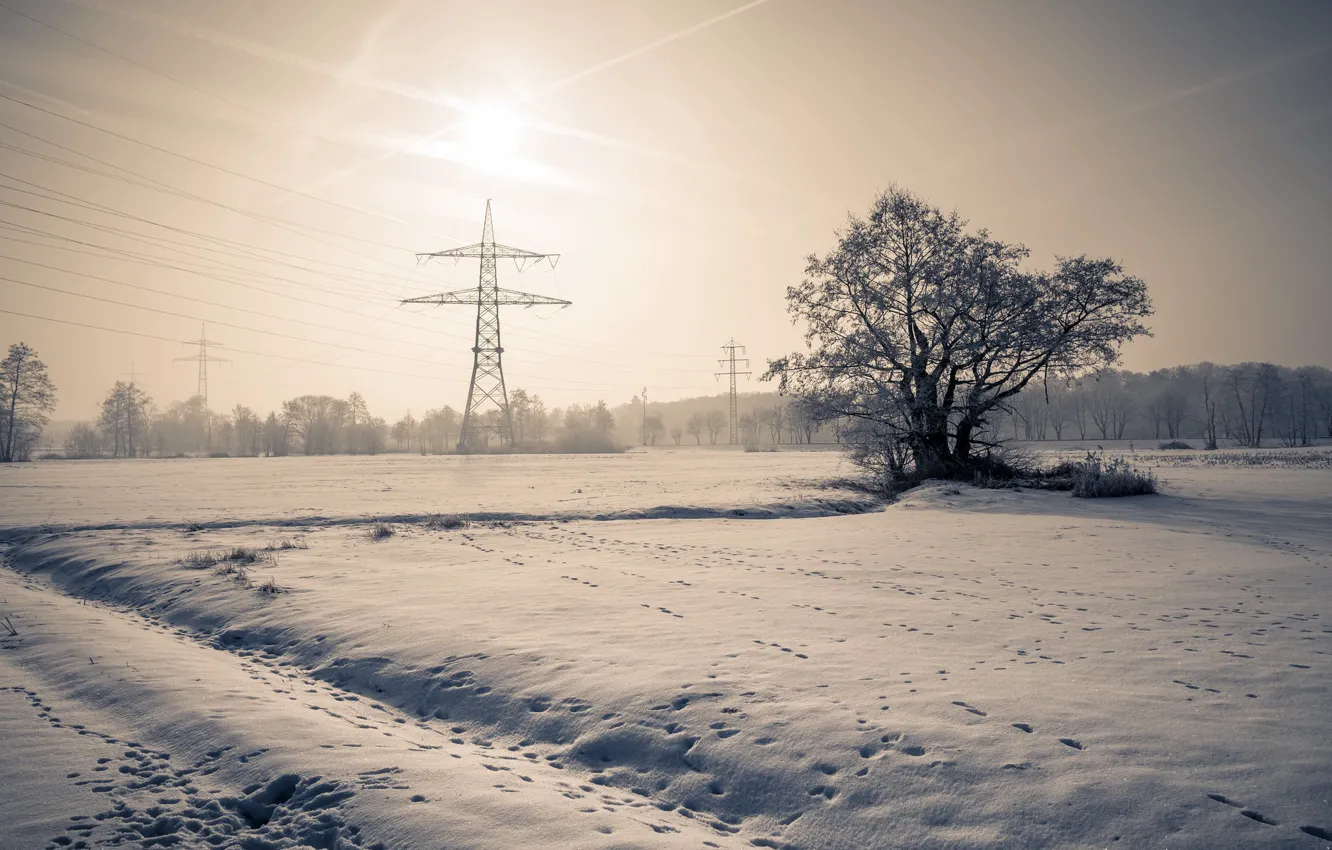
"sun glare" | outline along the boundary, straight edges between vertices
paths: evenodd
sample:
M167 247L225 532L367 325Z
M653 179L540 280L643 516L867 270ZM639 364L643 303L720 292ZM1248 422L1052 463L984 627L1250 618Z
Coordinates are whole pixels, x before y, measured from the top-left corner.
M499 172L509 171L517 159L521 142L523 122L513 110L499 103L483 102L475 104L468 109L463 118L462 146L469 163L484 170Z

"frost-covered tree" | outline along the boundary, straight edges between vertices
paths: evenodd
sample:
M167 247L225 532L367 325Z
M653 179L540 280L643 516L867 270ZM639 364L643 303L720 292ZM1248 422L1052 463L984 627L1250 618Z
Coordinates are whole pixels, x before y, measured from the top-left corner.
M134 384L117 381L103 400L98 425L105 435L105 443L111 448L113 457L125 457L130 458L148 454L152 399Z
M47 373L47 369L34 350L22 342L11 345L4 360L0 362L0 462L26 461L56 403L55 388Z
M987 447L977 439L991 417L1034 380L1088 372L1114 364L1123 343L1148 332L1144 322L1152 310L1145 284L1111 260L1059 256L1051 272L1024 271L1027 249L996 240L983 230L971 230L957 213L946 214L901 188L892 188L876 199L866 218L852 218L829 254L809 257L804 282L787 289L788 313L804 326L806 350L770 361L764 378L778 380L781 391L812 403L821 417L846 416L871 426L857 430L857 440L890 441L905 446L908 462L903 471L915 476L969 477L987 463ZM893 453L875 447L875 457Z

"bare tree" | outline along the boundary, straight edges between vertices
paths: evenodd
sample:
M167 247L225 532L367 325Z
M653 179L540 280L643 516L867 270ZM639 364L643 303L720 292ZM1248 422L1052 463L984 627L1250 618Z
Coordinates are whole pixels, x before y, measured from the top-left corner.
M531 433L532 398L526 390L521 388L515 388L508 396L509 409L514 431L512 437L514 445L522 445Z
M1084 383L1078 381L1069 390L1069 407L1072 420L1076 426L1081 440L1085 440L1087 436L1087 431L1090 420L1090 394Z
M437 453L445 452L453 445L452 437L459 427L459 415L452 407L446 405L443 409L427 410L420 423L418 430L419 436L418 441L422 450ZM515 429L517 429L517 419L515 415Z
M26 461L56 403L55 388L47 373L47 369L34 350L22 342L10 345L6 358L0 364L0 442L0 462Z
M540 442L544 440L549 428L550 417L541 398L533 393L530 398L528 416L529 420L528 425L533 441Z
M740 415L738 426L741 433L742 443L746 446L753 447L758 445L761 422L759 414L754 412Z
M418 423L409 410L399 421L392 426L391 435L400 450L405 442L408 452L412 449L413 442L416 435Z
M307 455L332 454L338 451L343 428L348 418L348 401L325 395L305 395L283 403L283 414L292 434L300 438L303 452Z
M270 457L284 457L288 455L290 450L290 427L284 417L279 417L276 413L270 412L264 424L264 434L265 454Z
M1211 362L1204 362L1195 367L1195 373L1201 390L1203 410L1202 423L1205 448L1214 451L1218 446L1218 422L1218 392L1220 388L1220 370Z
M665 433L665 427L660 415L648 415L644 421L644 430L649 445L655 446L657 438Z
M94 427L88 423L80 422L73 426L64 441L65 458L76 459L82 459L99 457L102 453L102 438Z
M769 411L766 423L770 433L770 438L774 444L780 444L782 441L782 433L786 420L786 409L785 405L778 404L773 406Z
M718 436L727 425L726 414L719 410L714 409L706 412L703 419L703 424L708 433L710 444L715 445Z
M1089 410L1093 422L1101 432L1102 439L1121 439L1136 405L1134 397L1126 388L1121 374L1110 368L1099 372L1095 375L1089 394Z
M1023 438L1029 441L1046 439L1048 417L1047 404L1043 393L1038 389L1029 390L1018 395L1011 407L1011 413L1023 424Z
M106 436L108 445L112 447L112 456L130 458L147 453L146 445L149 434L149 421L151 414L151 399L133 384L117 381L103 401L98 426Z
M685 430L679 425L672 425L669 431L669 435L676 446L679 446Z
M346 412L348 432L346 441L348 452L355 454L365 449L366 440L363 431L364 426L369 422L370 416L366 402L359 392L353 392L348 396Z
M704 415L696 412L689 417L686 426L686 431L696 439L696 444L701 444L701 436L706 427Z
M254 411L244 405L236 404L231 413L231 417L236 434L237 454L251 457L259 455L263 450L264 446L263 431L263 423ZM349 408L352 402L349 398Z
M809 258L805 281L787 290L788 312L805 323L806 351L771 361L764 377L780 379L780 390L811 401L824 417L847 416L873 423L873 428L856 432L859 439L893 439L906 444L915 476L970 477L987 461L975 441L990 415L1042 374L1076 374L1111 365L1123 343L1148 331L1143 323L1152 311L1145 284L1110 260L1059 257L1052 273L1027 273L1020 268L1027 249L993 240L986 231L971 232L957 213L946 215L902 189L893 188L877 198L866 219L852 219L829 255Z
M1055 440L1063 440L1063 431L1069 422L1071 414L1071 405L1070 390L1065 382L1059 381L1045 387L1046 419L1053 431Z
M1241 364L1228 370L1226 380L1237 414L1236 422L1239 440L1243 445L1253 447L1261 446L1264 427L1270 412L1280 393L1280 379L1276 367L1269 363L1250 363Z

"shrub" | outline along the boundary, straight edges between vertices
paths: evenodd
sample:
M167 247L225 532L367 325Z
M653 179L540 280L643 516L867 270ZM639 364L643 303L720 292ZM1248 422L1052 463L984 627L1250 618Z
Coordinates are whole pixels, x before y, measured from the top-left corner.
M1079 465L1079 469L1073 476L1072 496L1079 498L1105 498L1152 494L1157 492L1157 480L1150 471L1143 472L1135 468L1122 457L1114 457L1105 462L1098 454L1089 453Z
M1177 440L1173 440L1159 444L1159 450L1192 450L1193 447L1187 443Z
M371 540L378 541L386 539L396 534L396 530L391 524L381 522L375 524L370 530L368 535Z
M230 458L230 453L223 451L218 451L216 452L211 452L208 456L211 458Z

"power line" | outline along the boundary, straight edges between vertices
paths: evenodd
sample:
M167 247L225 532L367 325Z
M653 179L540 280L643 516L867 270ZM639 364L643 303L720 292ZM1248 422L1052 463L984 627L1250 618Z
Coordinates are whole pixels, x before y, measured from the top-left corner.
M0 259L13 261L66 274L169 297L285 322L291 322L337 333L346 333L391 343L404 343L421 347L436 351L447 351L443 347L409 341L399 338L385 337L261 311L245 307L240 307L179 294L139 284L125 282L88 273L80 272L5 254L0 254ZM307 302L318 306L318 302ZM37 286L26 282L24 285Z
M297 363L401 377L438 381L445 380L437 374L424 374L353 365L233 347L228 347L230 353L282 360ZM12 310L0 307L0 314L8 315L69 326L177 344L188 343L186 340L86 323ZM605 390L625 390L629 387L602 385ZM667 389L694 389L689 385L677 385ZM571 389L567 387L555 387L559 389Z
M391 354L358 347L318 340L221 321L213 319L213 324L294 341L334 347L354 352L422 363L438 366L438 361L404 355ZM21 285L76 297L193 321L210 321L201 317L168 310L140 305L30 282L4 276L0 276L0 281Z
M650 351L637 349L626 349L619 347L587 342L583 340L556 334L552 334L533 329L529 331L535 336L563 344L623 354L631 354L648 357L660 357L664 356L686 358L706 358L709 356L683 352ZM164 188L160 190L170 194L186 197L206 203L221 207L255 219L264 223L271 223L267 217L260 216L219 203L205 197L195 195L191 193L179 192L163 184ZM73 149L58 145L43 138L0 123L0 127L5 127L16 131L69 151L78 155L87 157L107 166L127 171L127 173L135 173L116 165L94 158ZM318 228L310 228L318 231L344 238L356 239L333 231L325 231ZM307 234L291 231L300 237L315 239ZM298 227L308 227L310 226L292 222L286 222ZM246 247L254 247L258 250L272 250L254 246ZM116 175L103 175L116 179ZM602 362L598 365L615 365ZM361 272L372 273L367 270L360 269ZM81 167L76 164L69 164L73 167ZM399 246L385 246L397 249ZM315 241L323 243L325 241L316 239ZM140 185L132 181L128 181L135 185ZM384 243L372 243L381 245ZM288 231L288 228L281 228ZM153 178L143 178L149 180ZM406 251L408 249L398 249Z
M388 375L435 380L443 380L437 375L427 375L336 363L273 353L230 347L229 352L267 358L272 358L313 365L354 370ZM180 344L189 344L186 340L86 323L0 308L0 314L8 315L88 329L131 336L158 341Z
M45 114L119 138L155 151L188 161L284 192L308 198L315 201L406 226L414 226L395 218L316 196L258 178L147 142L64 114L58 111L44 108L19 98L0 93L1 98ZM108 166L132 174L157 185L143 187L203 202L251 217L273 226L280 226L280 220L254 214L175 188L116 165L95 158L75 150L7 125L1 124L7 128ZM625 353L631 350L610 346L591 344L576 339L534 331L534 334L565 344ZM701 355L682 353L631 351L642 356L664 356L697 357ZM329 232L298 223L292 223L297 227L304 227L321 232ZM308 234L292 231L298 235L306 238L315 239ZM103 174L102 176L119 179L116 175ZM340 237L347 238L346 234L334 234ZM274 261L255 258L260 261L270 262ZM81 167L75 164L69 164L73 167ZM245 273L253 273L246 270Z
M54 189L45 185L1 172L0 177L38 189L50 195L44 195L15 187L3 187L12 192L19 192L58 204L64 204L93 212L97 212L154 226L162 229L233 249L229 251L221 248L207 248L199 244L190 246L219 253L228 253L232 256L243 257L262 262L272 262L277 265L284 265L307 272L340 278L345 281L381 285L390 282L400 282L400 275L387 272L376 272L356 266L290 252L266 246L203 233L176 225L164 224L160 221L126 212ZM372 277L353 277L346 274L336 274L292 264L261 255L265 253L329 266L339 269L345 269ZM388 278L388 280L373 280L373 277ZM0 148L8 148L8 145L0 144ZM165 237L155 237L168 242ZM248 249L250 253L236 249ZM188 245L188 241L177 244ZM124 233L132 233L130 229Z
M131 143L263 186L330 206L451 239L458 239L454 236L434 232L396 218L317 196L184 154L100 126L96 124L66 115L54 110L45 108L8 94L0 93L0 98L34 110L105 134Z
M261 214L239 208L171 185L133 170L110 162L0 121L0 127L138 178L134 180L118 175L109 173L58 157L26 149L19 146L0 143L0 147L25 155L145 189L210 205L293 233L298 236L379 262L387 262L382 259L322 240L291 228L301 228L346 240L360 242L410 254L410 249L377 240L326 229L274 216Z
M265 120L276 125L306 133L325 142L333 141L313 131L274 118L263 113L140 62L106 47L89 39L79 36L64 29L0 2L0 7L42 26L150 73L154 74L193 91Z

